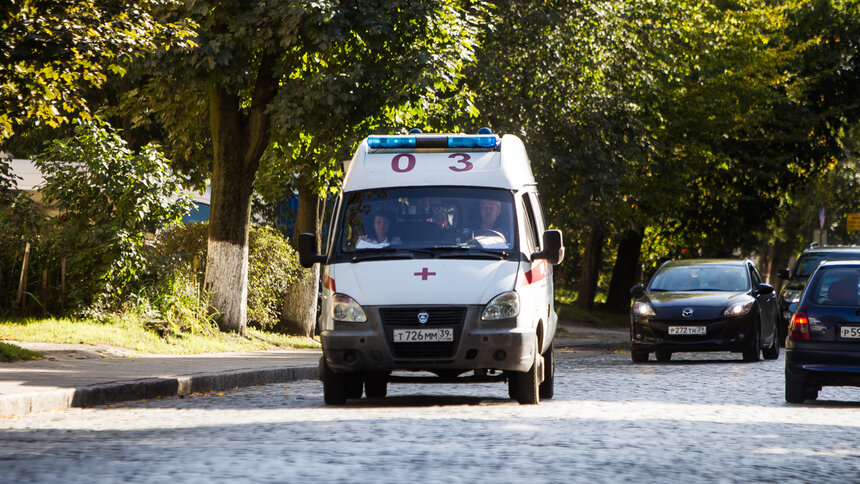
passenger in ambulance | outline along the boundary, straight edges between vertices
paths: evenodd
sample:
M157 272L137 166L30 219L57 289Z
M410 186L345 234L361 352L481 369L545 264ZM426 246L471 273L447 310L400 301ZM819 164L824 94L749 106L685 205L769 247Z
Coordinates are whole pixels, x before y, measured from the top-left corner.
M368 235L362 235L359 239L356 245L355 249L375 249L384 248L393 245L399 245L402 241L397 237L391 237L389 240L389 234L391 223L393 217L390 213L382 211L377 211L372 215L371 219L373 223L372 229Z

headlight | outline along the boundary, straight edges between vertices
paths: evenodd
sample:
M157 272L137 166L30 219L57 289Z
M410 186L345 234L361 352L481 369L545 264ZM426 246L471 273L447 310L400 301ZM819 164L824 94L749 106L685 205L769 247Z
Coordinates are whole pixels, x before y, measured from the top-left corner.
M799 302L802 291L800 290L791 290L787 289L782 291L782 298L785 302L790 303L794 303Z
M723 311L722 315L726 316L731 317L737 316L745 314L750 311L754 301L749 301L747 302L742 302L733 304Z
M645 317L652 316L656 316L656 312L650 304L644 302L640 302L636 301L633 306L633 313L638 316Z
M516 318L519 313L519 295L514 291L510 291L499 295L492 299L485 307L481 316L481 320L498 320Z
M352 298L344 294L334 294L332 298L331 311L331 316L333 320L346 322L361 323L367 320L365 313L359 304Z

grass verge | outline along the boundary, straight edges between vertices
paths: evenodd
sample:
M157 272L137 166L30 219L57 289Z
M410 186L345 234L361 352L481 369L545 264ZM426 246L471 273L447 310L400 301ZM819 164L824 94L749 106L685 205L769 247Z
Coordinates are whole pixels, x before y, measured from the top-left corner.
M0 342L0 362L10 362L26 360L41 359L43 354L37 352L31 351L9 343Z
M153 331L145 329L144 321L135 316L110 317L103 321L85 319L81 320L66 318L19 318L0 322L0 340L113 346L141 353L174 354L187 354L288 349L302 349L319 348L319 344L313 339L266 332L249 328L246 336L217 332L212 335L179 333L162 338Z
M555 307L560 319L578 325L590 327L614 329L627 329L630 323L629 316L625 314L621 314L595 309L589 311L582 309L571 303L563 303L556 301Z

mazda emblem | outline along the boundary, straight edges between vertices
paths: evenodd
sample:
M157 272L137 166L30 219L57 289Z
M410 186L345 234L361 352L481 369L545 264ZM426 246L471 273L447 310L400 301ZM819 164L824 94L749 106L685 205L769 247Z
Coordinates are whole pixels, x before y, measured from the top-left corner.
M681 313L682 316L688 318L692 316L694 312L693 308L684 308Z
M429 320L429 314L426 312L420 312L417 314L418 322L421 324L426 324Z

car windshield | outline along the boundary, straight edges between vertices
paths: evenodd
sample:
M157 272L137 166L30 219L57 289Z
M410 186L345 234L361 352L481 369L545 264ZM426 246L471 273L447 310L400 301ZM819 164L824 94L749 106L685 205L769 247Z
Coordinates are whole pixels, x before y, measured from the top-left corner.
M745 266L739 265L709 265L675 266L665 267L654 276L649 287L651 291L726 291L737 292L749 290L749 280Z
M793 277L808 277L822 261L831 260L860 260L860 251L852 252L847 252L811 253L801 255L796 264Z
M810 296L815 304L831 306L860 306L860 268L853 268L837 267L829 268L825 267L817 273L810 287Z
M412 187L376 189L347 193L342 211L340 231L336 246L339 254L352 256L359 260L366 257L377 258L376 252L391 253L392 257L434 256L481 257L504 257L517 246L512 193L507 190L469 187Z

